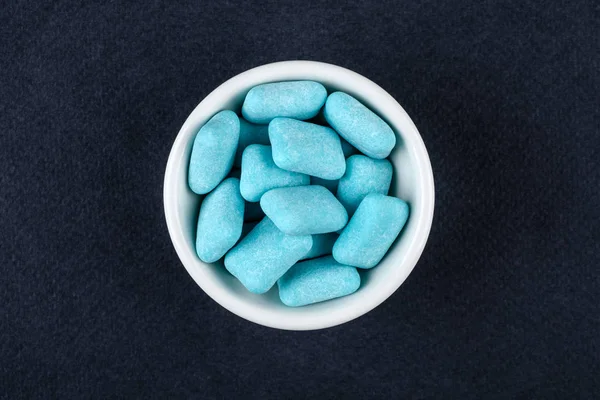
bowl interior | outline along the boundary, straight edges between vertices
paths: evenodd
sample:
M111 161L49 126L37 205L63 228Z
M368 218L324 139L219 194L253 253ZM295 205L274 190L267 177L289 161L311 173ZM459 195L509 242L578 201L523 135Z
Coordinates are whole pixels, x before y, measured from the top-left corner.
M295 61L271 64L250 70L231 79L212 92L189 116L178 135L170 156L165 179L165 210L170 233L177 251L186 269L207 294L229 310L256 323L286 329L315 329L335 325L357 317L372 309L394 292L410 273L422 251L430 228L433 209L433 183L428 156L418 132L409 117L393 98L377 85L354 72L328 64ZM410 204L411 214L400 236L380 264L374 269L361 271L362 284L359 290L353 295L299 308L286 307L279 300L276 286L264 295L256 295L249 292L226 270L221 262L207 264L198 259L194 251L196 225L201 197L192 192L187 185L187 168L194 138L201 126L218 111L228 109L239 112L246 93L254 86L262 83L301 79L321 82L329 92L341 90L354 96L389 123L396 134L397 144L389 158L394 166L394 174L390 194L402 198Z

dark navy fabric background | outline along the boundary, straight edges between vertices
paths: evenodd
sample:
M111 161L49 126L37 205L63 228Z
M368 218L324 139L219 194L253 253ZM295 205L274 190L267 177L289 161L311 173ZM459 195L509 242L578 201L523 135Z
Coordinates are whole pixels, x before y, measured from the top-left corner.
M596 1L459 1L256 2L208 1L84 2L7 0L0 12L0 398L155 398L468 399L597 398L600 394L600 100L600 7ZM265 63L294 59L318 60L344 66L370 78L392 94L413 118L430 153L436 184L435 220L425 252L411 276L389 300L362 318L331 329L312 332L283 332L251 324L223 309L200 290L181 265L168 236L162 206L163 173L172 142L188 114L214 88L236 74Z

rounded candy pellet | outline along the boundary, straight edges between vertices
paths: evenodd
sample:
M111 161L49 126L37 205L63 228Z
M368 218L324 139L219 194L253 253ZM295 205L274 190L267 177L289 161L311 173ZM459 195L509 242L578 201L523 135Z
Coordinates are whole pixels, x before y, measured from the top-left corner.
M408 204L400 199L379 194L369 194L363 200L335 243L333 249L333 257L340 263L366 269L376 266L387 252L406 222L409 212Z
M240 133L239 142L234 161L234 167L240 167L241 165L243 152L248 145L257 144L269 145L268 125L259 125L250 123L243 119L240 119Z
M268 131L272 149L273 159L276 165L284 169L331 180L340 179L346 170L346 163L339 136L335 131L327 127L288 118L274 118L269 125Z
M226 110L218 113L209 120L199 131L195 138L191 154L188 175L188 182L192 191L198 194L206 194L216 187L231 170L239 138L240 126L239 119L233 111Z
M357 271L354 267L338 263L330 256L303 261L295 265L282 277L278 280L279 294L280 298L285 305L293 307L306 305L324 301L348 295L355 292L360 287L360 277Z
M264 84L253 87L246 95L242 108L242 113L245 119L252 123L261 124L268 124L273 118L280 117L288 117L303 120L315 117L325 102L327 95L326 89L320 83L312 81L290 81L288 82L281 82Z
M243 198L250 202L258 202L263 194L274 188L308 185L310 180L308 175L298 173L284 170L276 166L273 161L271 147L257 144L254 144L247 147L243 154L240 188Z
M324 110L324 115L327 121L340 135L361 152L370 157L378 159L382 159L387 157L395 146L396 140L394 133L387 123L353 97L343 92L333 92L327 99Z
M328 233L322 234L312 235L313 243L311 249L302 258L302 260L309 259L331 254L333 246L339 235L335 233Z
M244 209L244 202L239 190L239 180L235 178L227 178L205 197L201 205L197 226L196 249L197 254L202 261L209 263L217 261L238 241L242 232Z
M302 235L327 233L336 231L344 227L348 220L348 215L345 209L330 191L321 186L312 185L273 189L263 195L260 201L261 207L265 213L281 231L289 235Z
M224 262L226 269L239 280L249 291L259 294L267 292L286 271L291 267L304 255L309 251L312 245L312 239L310 235L298 236L292 236L282 233L266 216L253 230L232 249L226 254Z
M393 170L392 165L388 160L377 160L361 155L354 155L347 159L347 167L345 175L339 181L336 198L343 204L350 215L354 213L356 209L365 196L371 193L377 193L387 195L391 183Z

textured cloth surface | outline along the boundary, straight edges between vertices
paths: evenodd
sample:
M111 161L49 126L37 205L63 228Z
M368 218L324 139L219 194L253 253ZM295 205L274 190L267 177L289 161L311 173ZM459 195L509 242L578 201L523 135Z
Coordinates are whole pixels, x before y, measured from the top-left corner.
M434 399L595 398L600 390L600 211L599 10L597 1L438 1L266 2L198 1L104 2L37 2L14 0L0 6L0 291L0 398L335 398ZM179 262L169 238L163 214L162 187L164 169L173 140L188 114L207 94L231 76L264 63L291 59L308 59L334 63L356 71L377 82L402 104L421 132L432 161L436 185L435 217L429 242L414 272L393 296L369 314L339 327L315 332L284 332L249 323L221 308L198 288Z

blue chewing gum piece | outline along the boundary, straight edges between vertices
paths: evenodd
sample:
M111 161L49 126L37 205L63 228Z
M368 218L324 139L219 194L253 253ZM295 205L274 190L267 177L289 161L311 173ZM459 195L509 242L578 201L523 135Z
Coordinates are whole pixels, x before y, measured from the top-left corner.
M205 197L201 205L197 226L196 249L197 254L202 261L209 263L217 261L238 241L242 232L244 213L244 202L239 190L239 180L235 178L228 178L222 182L211 192Z
M311 185L294 187L273 189L264 194L260 201L261 207L265 213L281 231L289 235L306 235L328 233L342 229L348 221L348 214L343 206L332 193L322 186Z
M233 165L240 168L242 160L242 154L246 147L252 144L256 144L269 145L268 125L259 125L250 123L243 119L240 119L240 134L239 141Z
M409 210L407 203L400 199L379 194L369 194L363 199L352 218L335 243L333 249L333 256L338 262L360 268L368 269L377 265L385 255L407 221Z
M278 280L279 295L282 302L287 306L296 307L324 301L348 295L353 293L360 287L360 277L355 267L339 264L330 256L303 261L295 265L282 277Z
M386 158L390 154L396 143L396 139L393 131L387 123L353 97L343 92L333 92L327 99L324 110L324 115L327 121L340 135L361 152L370 157L378 159Z
M393 171L392 165L387 159L379 160L374 159L361 155L354 155L347 159L347 167L345 175L340 179L337 189L337 198L343 204L350 215L354 213L356 209L365 196L371 193L377 193L387 195L390 187Z
M312 176L310 178L310 184L313 185L317 185L322 186L326 188L331 192L334 194L336 193L339 182L339 178L338 180L328 180Z
M250 202L258 202L263 194L274 188L309 185L310 179L308 175L298 173L284 170L276 166L273 161L271 147L262 145L255 144L247 147L243 154L240 189L243 197Z
M282 233L266 216L253 230L232 249L226 254L224 262L226 269L240 281L249 291L259 294L267 292L286 271L291 267L305 254L309 251L312 245L312 239L310 235L298 236L290 236Z
M233 111L226 110L218 113L214 116L200 129L195 138L190 159L188 174L188 182L191 190L198 194L206 194L216 187L227 175L231 169L239 138L240 127L239 118Z
M332 254L332 249L335 242L339 236L335 233L329 233L323 234L312 235L313 243L311 248L308 253L301 258L302 260L314 258Z
M326 89L319 83L312 81L290 81L288 82L281 82L264 84L253 87L246 95L242 108L242 114L244 118L250 122L258 124L268 124L273 118L280 117L288 117L303 120L315 117L325 102L327 95Z
M272 147L273 160L277 166L284 169L326 179L333 180L341 178L345 171L346 167L345 159L338 134L330 128L310 123L287 118L274 118L269 125L269 136Z

